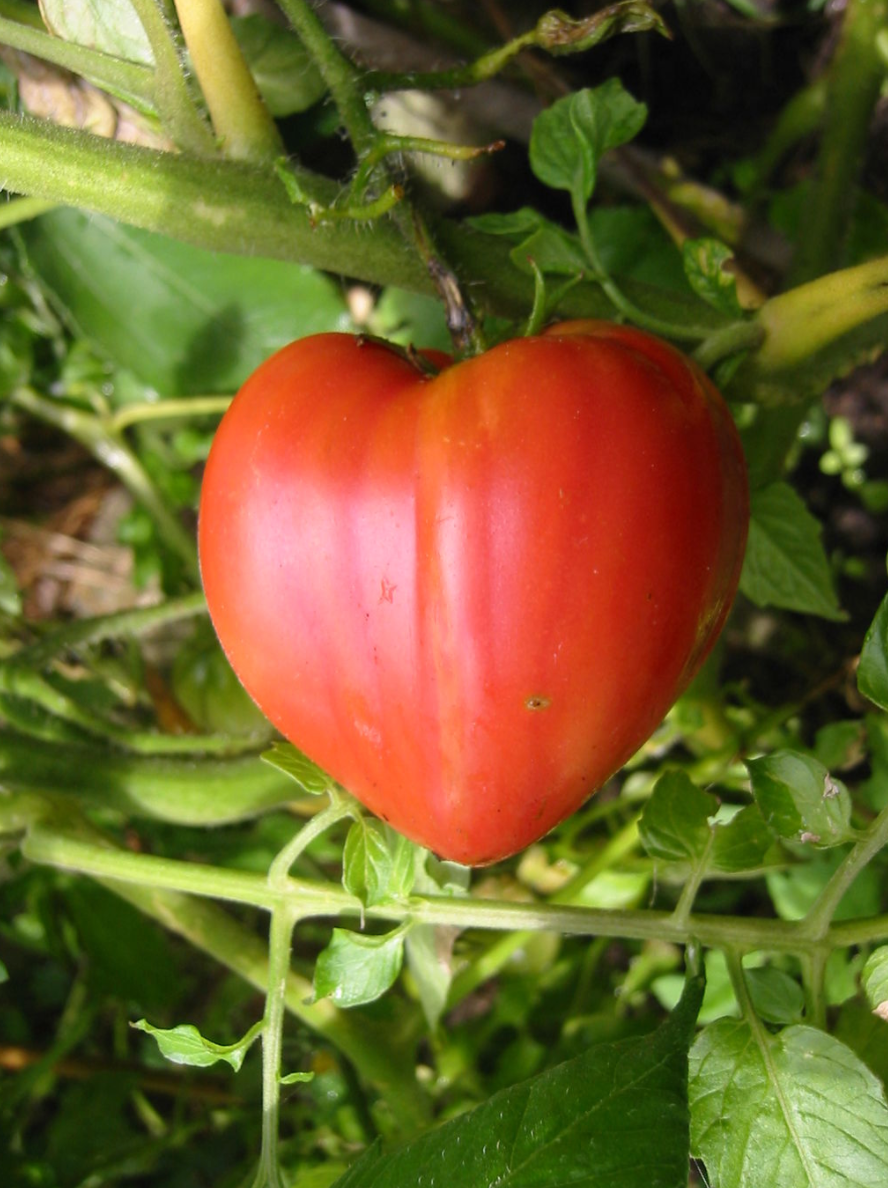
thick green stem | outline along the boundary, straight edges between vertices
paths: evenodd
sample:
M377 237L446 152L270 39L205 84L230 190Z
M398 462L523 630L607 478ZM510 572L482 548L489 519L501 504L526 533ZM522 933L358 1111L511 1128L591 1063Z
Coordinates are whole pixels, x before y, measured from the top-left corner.
M41 667L63 652L74 648L88 646L109 639L143 634L177 621L206 613L206 601L202 592L196 592L177 598L171 598L152 606L136 608L87 619L79 619L56 627L37 642L20 650L8 659L7 663L33 668Z
M259 1166L254 1181L254 1188L281 1188L278 1153L280 1106L280 1083L284 1022L287 1003L287 982L289 973L292 936L297 919L296 915L287 907L278 907L272 910L269 937L268 975L262 1043L263 1061L262 1091L263 1105L262 1136Z
M48 817L33 824L22 844L22 853L31 861L119 882L249 904L270 911L277 905L288 905L302 917L314 916L360 918L461 928L554 930L566 935L614 937L635 940L660 939L683 945L694 939L707 946L748 951L756 949L804 954L888 938L888 916L835 924L821 936L812 936L791 921L710 915L691 915L683 926L670 912L647 910L607 910L549 904L528 904L437 896L416 897L407 904L387 904L366 908L339 886L290 878L285 889L270 888L265 876L113 849L84 838L82 833Z
M309 4L302 0L279 0L280 5L314 61L331 94L348 135L359 157L372 148L378 134L374 126L365 101L366 88L360 71L338 48Z
M885 68L877 47L877 34L888 25L888 0L847 0L840 40L830 67L824 111L825 124L821 143L813 192L806 207L791 278L795 284L812 279L840 266L856 198L856 188L863 162L870 122L885 76Z
M815 903L799 926L801 931L807 936L818 940L827 934L840 902L857 877L879 851L888 845L888 806L879 814L862 839L856 843L846 855Z
M194 101L173 32L156 0L130 0L144 29L155 60L154 97L157 109L167 131L180 148L199 156L210 157L216 154L215 142Z

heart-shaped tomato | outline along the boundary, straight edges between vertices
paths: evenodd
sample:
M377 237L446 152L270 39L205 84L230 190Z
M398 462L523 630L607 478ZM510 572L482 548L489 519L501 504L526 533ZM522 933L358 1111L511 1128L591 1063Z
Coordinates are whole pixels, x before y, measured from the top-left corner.
M273 356L247 381L220 425L205 472L199 528L200 560L209 609L222 645L246 688L278 729L378 815L443 857L469 864L489 863L528 846L581 805L648 737L695 673L724 622L739 576L748 522L747 484L741 447L729 412L710 381L681 353L645 333L604 323L575 321L536 337L509 341L430 378L385 344L332 333L300 339Z

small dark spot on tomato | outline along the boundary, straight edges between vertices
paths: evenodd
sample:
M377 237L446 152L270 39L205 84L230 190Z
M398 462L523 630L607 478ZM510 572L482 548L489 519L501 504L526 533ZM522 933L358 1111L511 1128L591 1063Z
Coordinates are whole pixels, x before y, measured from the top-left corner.
M525 707L531 711L538 711L547 709L551 704L551 699L542 695L532 695L525 700Z

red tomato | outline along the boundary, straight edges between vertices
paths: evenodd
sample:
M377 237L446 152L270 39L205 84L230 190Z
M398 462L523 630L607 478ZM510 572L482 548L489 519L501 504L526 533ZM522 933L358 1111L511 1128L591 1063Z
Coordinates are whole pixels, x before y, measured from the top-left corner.
M578 808L649 736L697 670L721 629L738 582L748 523L748 495L742 451L731 417L716 389L693 363L665 343L633 329L597 322L572 322L535 337L509 341L429 378L385 344L333 333L303 338L271 357L246 383L220 425L205 472L199 530L202 575L211 616L230 662L251 695L280 731L384 820L443 857L468 864L486 864L521 850Z

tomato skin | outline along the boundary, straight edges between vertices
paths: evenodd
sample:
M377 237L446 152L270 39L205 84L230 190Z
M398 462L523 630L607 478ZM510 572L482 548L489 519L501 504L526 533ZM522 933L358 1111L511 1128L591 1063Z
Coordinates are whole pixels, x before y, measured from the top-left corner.
M331 333L298 340L272 357L247 381L220 425L205 471L199 527L201 568L210 613L224 649L244 685L278 729L376 813L442 857L468 864L486 864L523 849L580 806L650 735L701 664L724 622L738 583L748 524L748 495L742 449L727 408L708 379L675 349L639 331L598 322L575 322L504 344L428 378L383 344Z

